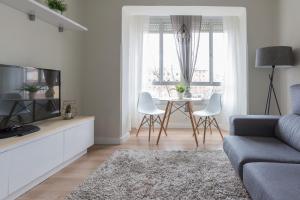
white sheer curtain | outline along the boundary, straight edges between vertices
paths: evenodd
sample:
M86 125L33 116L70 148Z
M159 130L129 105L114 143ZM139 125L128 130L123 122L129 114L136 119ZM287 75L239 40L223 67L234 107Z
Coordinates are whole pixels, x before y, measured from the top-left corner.
M141 82L142 84L142 75L143 53L143 40L144 34L147 29L146 27L149 23L149 16L130 16L129 19L129 76L129 114L128 127L137 127L138 125L139 116L137 110L137 105L139 93L141 92L142 87Z
M246 42L242 32L241 25L239 17L224 17L223 23L224 31L224 38L226 42L226 54L225 69L224 84L223 107L223 111L221 116L220 123L223 129L228 129L228 120L231 115L242 115L247 114L247 70L246 49Z

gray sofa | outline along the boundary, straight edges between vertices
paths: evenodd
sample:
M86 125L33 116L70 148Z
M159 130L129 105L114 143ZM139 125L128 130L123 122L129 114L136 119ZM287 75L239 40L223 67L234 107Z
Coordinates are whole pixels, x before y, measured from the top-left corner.
M300 85L293 85L291 89L293 113L282 117L276 116L233 116L230 120L230 136L225 137L223 147L233 167L240 177L253 200L289 200L300 199Z

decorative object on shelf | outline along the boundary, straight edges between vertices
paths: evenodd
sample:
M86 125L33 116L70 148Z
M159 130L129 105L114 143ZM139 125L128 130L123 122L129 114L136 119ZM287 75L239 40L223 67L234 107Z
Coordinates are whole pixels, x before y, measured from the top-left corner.
M36 94L40 89L41 91L41 87L37 85L33 84L31 85L26 84L23 86L24 87L20 89L23 91L25 91L29 93L29 99L34 99L36 95Z
M269 86L266 105L265 108L265 114L268 115L270 114L270 108L272 96L272 92L273 93L280 116L282 114L280 108L276 93L273 84L275 69L276 68L286 68L290 67L294 65L294 60L293 51L291 47L285 46L273 46L271 47L266 47L257 49L256 54L256 67L261 68L272 68L272 72L269 76Z
M178 96L179 99L183 99L184 92L186 91L186 86L183 84L181 83L176 85L176 89Z
M66 107L65 111L65 115L64 118L67 119L72 119L73 118L72 113L72 107L69 103Z
M63 109L64 113L63 114L63 118L66 120L72 119L77 115L76 102L75 100L68 100L63 102Z
M63 15L63 11L64 13L67 9L67 5L64 0L46 0L46 2L49 8L53 10L58 11Z

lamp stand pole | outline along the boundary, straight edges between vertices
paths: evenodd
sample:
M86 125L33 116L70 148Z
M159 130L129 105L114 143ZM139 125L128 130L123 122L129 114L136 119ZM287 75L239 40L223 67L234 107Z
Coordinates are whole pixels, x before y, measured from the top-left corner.
M269 74L269 78L270 80L268 93L267 100L265 110L265 114L268 115L270 114L270 108L271 104L272 94L273 93L275 98L276 104L280 115L282 115L279 104L278 100L273 84L274 74L275 70L275 66L273 64L272 68L272 72L270 76Z

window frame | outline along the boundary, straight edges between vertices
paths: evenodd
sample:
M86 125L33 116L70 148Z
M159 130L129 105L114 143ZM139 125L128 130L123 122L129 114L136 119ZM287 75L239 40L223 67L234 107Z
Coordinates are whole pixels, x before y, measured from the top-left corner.
M190 86L221 86L221 82L214 81L214 76L213 78L214 73L214 69L213 64L214 66L213 60L214 54L213 56L214 46L214 40L213 42L214 33L213 24L209 22L209 81L207 82L197 82L193 81ZM159 73L159 81L153 81L152 84L155 85L175 85L181 82L171 81L164 81L163 78L163 73L164 69L163 65L164 61L163 55L164 55L164 43L163 39L164 35L164 29L163 27L164 25L161 21L159 24Z

